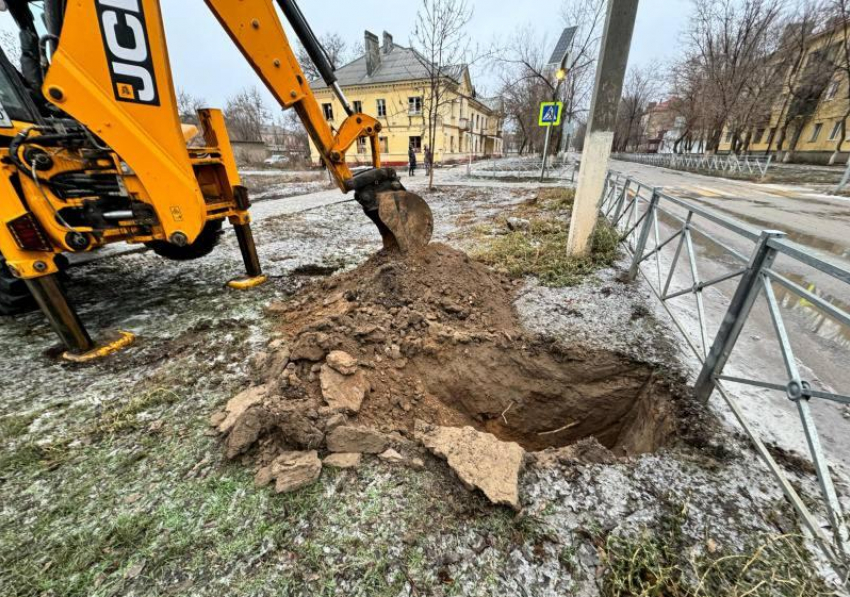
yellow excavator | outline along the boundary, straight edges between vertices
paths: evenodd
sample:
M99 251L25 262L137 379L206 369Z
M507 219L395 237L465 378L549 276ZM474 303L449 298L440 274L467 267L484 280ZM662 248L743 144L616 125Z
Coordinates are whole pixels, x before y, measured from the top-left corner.
M21 63L18 68L0 53L0 314L12 314L39 307L65 346L64 358L81 363L110 354L134 342L127 331L96 345L67 298L60 275L67 254L92 252L112 242L143 243L165 258L183 260L204 256L214 248L226 219L234 227L248 277L230 282L231 288L246 289L265 282L252 234L249 197L241 183L222 113L211 108L199 111L200 132L180 123L159 0L0 0L0 9L9 11L20 32ZM336 80L334 68L294 0L258 0L205 0L206 4L282 107L295 110L343 194L351 192L380 232L385 248L406 253L428 244L434 228L430 208L420 197L406 191L393 170L381 167L378 137L383 124L371 116L354 112ZM349 116L335 132L328 125L288 40L278 7ZM346 163L346 151L362 137L371 140L372 168L353 175ZM187 141L201 132L203 148Z

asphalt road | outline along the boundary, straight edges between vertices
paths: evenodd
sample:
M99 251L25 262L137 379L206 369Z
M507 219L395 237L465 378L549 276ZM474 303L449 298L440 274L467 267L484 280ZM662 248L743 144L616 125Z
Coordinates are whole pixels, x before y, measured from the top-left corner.
M782 184L763 184L712 177L613 160L610 167L650 187L661 187L665 193L699 204L760 229L782 230L793 241L816 250L850 267L850 199L826 195L807 187ZM847 366L850 349L850 329L830 318L807 301L774 285L795 358L804 378L829 391L847 395L850 388L850 371ZM760 299L756 304L726 370L725 375L785 384L787 377L771 319L764 300ZM783 446L791 439L797 451L807 453L795 406L780 391L757 391L737 384L732 387L740 398L749 421ZM774 269L845 311L850 311L850 295L847 284L800 263L780 257ZM850 466L850 442L843 407L826 401L813 401L812 406L823 444L830 459ZM694 234L697 268L702 281L716 278L741 267L741 263L701 235ZM722 320L738 280L731 280L705 289L704 296L708 333L711 339ZM699 217L698 226L742 255L751 255L753 244L724 229ZM689 335L698 338L700 327L692 294L667 301L689 329ZM660 277L653 259L643 267L655 284L661 283L669 270L673 248L671 244L660 260ZM670 292L689 287L692 283L686 257L681 257ZM668 238L679 226L676 221L662 218L660 239ZM665 203L665 208L681 217L687 215L683 209Z
M809 187L784 184L764 184L726 179L619 161L612 161L612 168L647 184L663 187L666 192L679 197L698 201L759 228L781 230L787 233L790 239L850 262L850 198L831 196Z

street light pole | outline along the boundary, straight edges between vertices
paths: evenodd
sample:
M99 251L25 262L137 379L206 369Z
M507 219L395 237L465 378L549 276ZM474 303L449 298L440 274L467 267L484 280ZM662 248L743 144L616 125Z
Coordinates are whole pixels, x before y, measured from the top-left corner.
M582 256L588 252L590 240L598 218L598 207L602 194L614 137L617 114L624 81L639 0L609 0L607 14L589 120L574 208L571 221L567 250L569 255Z
M562 59L559 67L555 75L557 82L554 89L552 101L557 102L561 85L567 75L566 68L566 63L570 53L565 53ZM544 182L547 166L549 148L553 124L551 122L547 128L544 145L540 178L540 183Z

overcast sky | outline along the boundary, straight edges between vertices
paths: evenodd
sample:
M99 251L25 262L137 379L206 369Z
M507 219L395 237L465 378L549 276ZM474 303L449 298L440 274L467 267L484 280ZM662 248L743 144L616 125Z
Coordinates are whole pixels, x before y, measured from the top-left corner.
M161 0L172 62L177 86L205 99L210 106L223 107L227 97L239 89L260 83L201 0ZM316 33L337 32L352 42L362 38L364 29L368 29L380 35L384 29L393 34L397 42L406 45L410 41L419 2L415 0L359 0L352 2L317 0L301 0L300 6ZM560 1L536 2L517 0L469 0L474 7L474 16L469 31L474 40L486 45L493 40L505 40L517 29L529 23L546 36L552 49L564 24L560 19ZM675 56L690 10L690 0L641 0L631 56L631 64L645 64L656 59L663 61ZM487 72L472 72L479 85L488 86ZM9 28L11 20L7 13L0 16L1 28Z

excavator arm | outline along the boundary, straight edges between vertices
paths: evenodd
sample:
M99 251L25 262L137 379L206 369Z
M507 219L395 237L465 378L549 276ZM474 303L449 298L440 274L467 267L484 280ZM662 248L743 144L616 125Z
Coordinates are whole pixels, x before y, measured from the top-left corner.
M406 252L428 244L433 230L433 220L430 208L420 197L405 190L393 169L381 168L378 138L383 126L376 118L360 113L354 113L337 81L333 67L294 0L276 0L278 4L327 84L334 90L348 116L335 134L326 121L287 37L272 0L205 0L209 8L282 107L295 110L339 188L345 193L353 191L366 214L379 228L385 247ZM346 152L361 138L369 138L373 168L354 176L346 163Z

